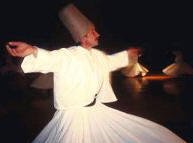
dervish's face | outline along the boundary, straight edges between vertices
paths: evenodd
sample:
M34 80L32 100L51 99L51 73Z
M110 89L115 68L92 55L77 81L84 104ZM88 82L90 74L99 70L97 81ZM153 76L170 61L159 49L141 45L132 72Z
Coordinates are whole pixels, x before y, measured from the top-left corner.
M98 39L100 35L97 33L94 27L93 27L91 28L90 28L87 34L83 37L82 42L81 42L83 47L88 48L92 48L96 46L98 46Z

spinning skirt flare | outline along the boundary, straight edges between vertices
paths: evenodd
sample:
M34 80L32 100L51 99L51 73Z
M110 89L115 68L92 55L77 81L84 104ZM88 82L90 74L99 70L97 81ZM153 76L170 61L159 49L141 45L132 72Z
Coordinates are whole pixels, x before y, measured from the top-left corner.
M133 65L129 65L125 68L123 68L121 72L123 72L121 73L127 77L133 77L141 75L139 76L145 76L149 71L149 70L139 63L137 63Z
M167 75L176 77L182 75L193 75L193 68L189 65L188 64L183 62L184 63L174 63L168 66L161 71Z
M76 107L65 110L57 110L53 118L48 124L41 132L32 143L185 143L185 141L180 138L172 132L166 128L160 125L153 122L140 117L125 113L109 107L100 103L96 103L94 106L88 107Z

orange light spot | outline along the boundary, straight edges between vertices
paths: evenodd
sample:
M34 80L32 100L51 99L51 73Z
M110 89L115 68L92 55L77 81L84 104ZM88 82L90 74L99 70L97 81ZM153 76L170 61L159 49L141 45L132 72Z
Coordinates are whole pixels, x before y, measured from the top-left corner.
M166 75L150 75L148 76L144 76L143 79L150 80L164 80L168 79L173 78L173 77Z

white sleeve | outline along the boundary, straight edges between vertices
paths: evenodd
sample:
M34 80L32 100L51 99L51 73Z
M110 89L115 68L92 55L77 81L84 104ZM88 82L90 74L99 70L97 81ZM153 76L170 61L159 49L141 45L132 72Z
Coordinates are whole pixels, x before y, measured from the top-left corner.
M127 51L123 51L121 52L120 52L110 55L107 56L108 58L109 63L110 71L114 71L118 69L122 68L128 65L129 60L128 59L128 53Z
M51 72L56 72L58 71L65 66L67 66L71 60L71 56L70 52L66 49L64 48L57 50L50 51L39 48L37 48L37 54L36 56L32 55L32 54L25 57L21 65L22 69L25 72L23 73L38 72L46 73Z

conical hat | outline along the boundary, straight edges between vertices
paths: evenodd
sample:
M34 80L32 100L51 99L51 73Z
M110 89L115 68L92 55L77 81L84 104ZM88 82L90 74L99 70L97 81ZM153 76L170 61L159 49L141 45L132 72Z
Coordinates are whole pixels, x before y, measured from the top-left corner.
M62 22L70 32L75 42L79 42L82 37L88 32L89 28L94 27L93 23L78 10L73 4L70 4L61 9L59 13L59 17Z

